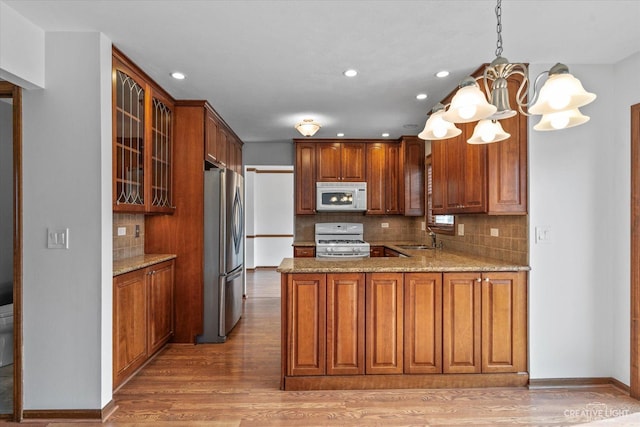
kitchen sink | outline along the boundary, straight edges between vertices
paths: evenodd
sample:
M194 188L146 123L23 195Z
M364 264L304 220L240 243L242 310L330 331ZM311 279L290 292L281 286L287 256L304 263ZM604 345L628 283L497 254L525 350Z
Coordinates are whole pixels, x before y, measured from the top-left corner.
M422 250L433 249L433 247L426 245L399 245L397 246L404 249L415 250Z

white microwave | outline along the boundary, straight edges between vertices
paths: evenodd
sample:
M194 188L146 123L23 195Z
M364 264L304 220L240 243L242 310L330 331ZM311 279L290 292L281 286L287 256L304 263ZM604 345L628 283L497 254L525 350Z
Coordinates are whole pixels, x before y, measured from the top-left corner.
M366 182L316 182L316 211L320 212L325 211L331 211L335 212L346 211L367 211L367 205Z

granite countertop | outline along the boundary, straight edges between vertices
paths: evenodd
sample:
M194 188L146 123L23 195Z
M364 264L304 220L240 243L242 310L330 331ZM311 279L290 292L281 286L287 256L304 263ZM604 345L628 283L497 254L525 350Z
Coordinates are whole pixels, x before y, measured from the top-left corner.
M113 262L113 276L117 276L129 272L176 258L176 254L146 254L139 256L133 257L116 261Z
M530 271L530 266L510 263L495 259L468 255L439 249L417 250L405 249L397 246L398 242L391 243L387 242L369 242L373 245L384 246L406 255L406 257L375 257L355 259L307 258L284 258L276 271L283 273L349 272L452 272L475 271Z

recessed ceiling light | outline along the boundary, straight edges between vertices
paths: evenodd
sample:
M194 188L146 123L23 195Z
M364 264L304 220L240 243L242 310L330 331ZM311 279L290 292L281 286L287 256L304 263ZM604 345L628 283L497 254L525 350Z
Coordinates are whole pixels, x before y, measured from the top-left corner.
M416 99L420 100L424 100L427 99L428 95L424 93L419 93L421 94L416 95Z
M383 132L381 136L384 137L389 137L390 135L390 134L385 132L384 134Z
M179 72L174 72L170 74L174 79L181 80L185 79L186 76L183 73Z
M353 77L357 75L358 74L357 70L353 69L349 69L345 71L344 70L343 74L348 77Z
M437 72L435 75L436 77L441 78L447 77L450 73L447 71L445 70L444 70Z
M344 137L344 133L337 133L337 137Z

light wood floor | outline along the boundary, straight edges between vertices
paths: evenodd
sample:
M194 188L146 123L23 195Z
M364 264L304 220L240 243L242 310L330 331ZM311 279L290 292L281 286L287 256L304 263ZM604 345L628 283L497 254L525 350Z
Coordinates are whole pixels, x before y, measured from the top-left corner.
M245 304L243 317L225 344L185 345L170 345L138 374L114 395L118 408L105 425L129 425L250 426L452 426L456 425L489 426L505 425L554 426L574 425L596 420L600 414L613 415L640 412L640 402L633 400L617 389L609 386L571 389L501 389L325 391L287 392L279 391L280 347L280 322L279 275L270 269L248 274L248 297Z

